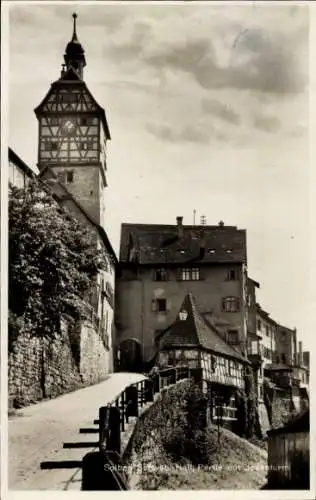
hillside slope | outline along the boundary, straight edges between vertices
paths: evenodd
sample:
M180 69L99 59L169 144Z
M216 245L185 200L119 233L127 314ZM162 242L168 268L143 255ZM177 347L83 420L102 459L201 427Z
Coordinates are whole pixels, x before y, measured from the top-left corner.
M146 440L141 449L133 458L133 474L131 485L133 489L142 490L168 490L189 489L193 490L204 489L260 489L266 482L267 452L226 429L221 429L220 438L218 443L217 427L210 425L205 434L207 453L207 464L194 466L190 461L184 459L180 462L175 462L172 458L157 441L152 438Z

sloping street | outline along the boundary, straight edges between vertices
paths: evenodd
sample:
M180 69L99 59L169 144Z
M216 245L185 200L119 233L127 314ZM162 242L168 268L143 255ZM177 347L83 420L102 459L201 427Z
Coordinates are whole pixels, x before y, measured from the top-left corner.
M60 466L62 462L81 461L84 455L96 447L98 440L98 433L79 434L79 428L98 429L92 422L98 417L99 407L113 400L126 386L143 379L143 375L127 373L115 373L102 383L67 394L53 400L36 404L24 409L18 410L14 416L9 418L8 428L9 438L9 489L16 490L53 490L80 489L80 485L75 485L80 468L53 468L45 470L41 470L41 462L57 462L56 467ZM69 447L76 443L78 447L70 448L62 448L69 443Z

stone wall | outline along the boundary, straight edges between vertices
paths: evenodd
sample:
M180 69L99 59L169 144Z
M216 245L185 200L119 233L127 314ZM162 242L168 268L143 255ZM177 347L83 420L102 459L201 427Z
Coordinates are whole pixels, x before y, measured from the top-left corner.
M61 328L61 333L49 340L37 337L33 337L26 333L21 332L8 357L8 392L14 407L24 406L48 398L53 398L84 386L93 384L105 379L112 367L111 362L112 353L104 346L100 337L90 324L86 321L69 336L68 325L64 321Z
M90 322L84 322L81 328L81 346L80 350L81 354L80 359L80 371L84 385L89 385L105 379L108 374L113 371L112 350L106 349L101 338L89 323Z

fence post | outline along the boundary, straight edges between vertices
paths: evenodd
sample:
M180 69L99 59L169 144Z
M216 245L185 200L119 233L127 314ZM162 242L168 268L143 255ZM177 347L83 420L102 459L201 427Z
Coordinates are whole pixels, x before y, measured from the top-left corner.
M121 450L121 418L120 409L114 405L109 408L109 433L106 446L107 450L115 451L120 454Z
M160 379L160 375L158 374L156 375L155 376L153 380L154 388L154 393L159 393L160 391L160 384L161 386Z
M137 417L138 417L138 394L137 387L132 385L126 388L126 420L128 423L128 417L132 416Z
M145 400L146 402L150 402L154 401L154 385L153 380L149 379L145 381Z
M100 451L106 448L106 445L109 434L109 416L110 418L109 411L109 407L99 407L99 447Z

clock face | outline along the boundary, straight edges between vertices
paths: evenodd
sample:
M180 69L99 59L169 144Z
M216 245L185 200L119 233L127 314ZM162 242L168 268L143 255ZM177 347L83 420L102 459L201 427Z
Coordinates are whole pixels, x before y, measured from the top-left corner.
M63 131L68 134L72 133L75 129L75 125L73 121L69 119L67 119L63 125Z

